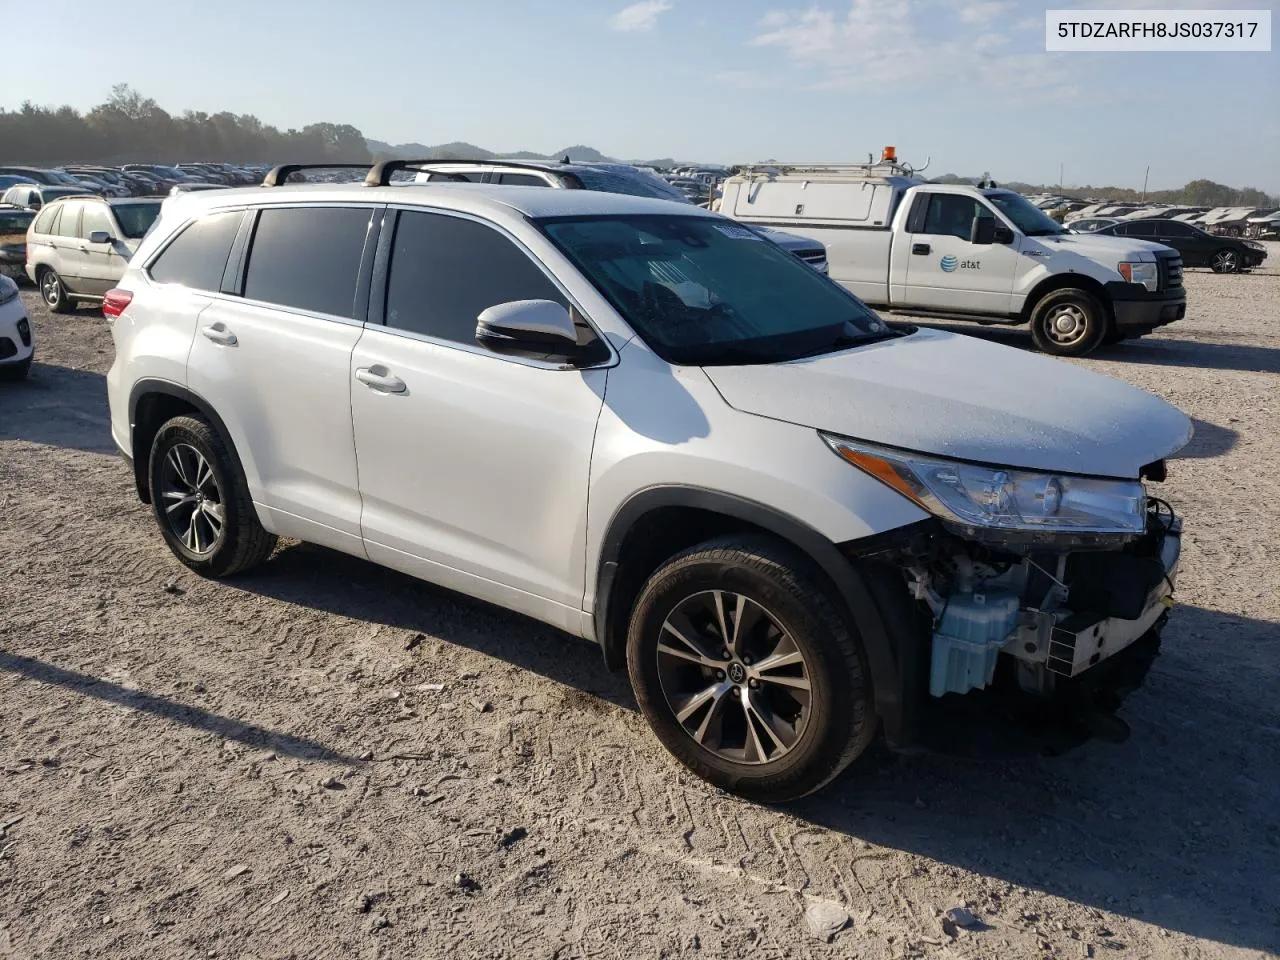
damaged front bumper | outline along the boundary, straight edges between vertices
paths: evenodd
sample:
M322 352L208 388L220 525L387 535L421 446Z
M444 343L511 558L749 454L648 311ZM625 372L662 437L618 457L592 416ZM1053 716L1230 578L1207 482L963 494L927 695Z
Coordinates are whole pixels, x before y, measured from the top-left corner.
M945 563L913 572L915 594L934 609L934 626L930 640L929 693L938 698L994 685L1001 660L1013 668L1006 671L1024 692L1048 696L1098 668L1158 630L1171 607L1181 550L1181 521L1171 513L1152 512L1146 535L1118 550L1002 557L971 545L953 542L951 555Z
M1181 548L1181 521L1175 517L1161 539L1158 554L1151 558L1163 576L1142 595L1138 616L1131 618L1109 614L1119 606L1132 606L1134 591L1140 591L1145 582L1121 584L1119 588L1131 594L1119 604L1095 604L1103 610L1060 609L1050 612L1035 610L1022 611L1018 628L1001 649L1025 665L1043 665L1048 673L1063 677L1075 677L1122 651L1146 634L1172 606ZM1067 604L1071 604L1071 587L1067 585ZM1120 608L1121 613L1133 612Z

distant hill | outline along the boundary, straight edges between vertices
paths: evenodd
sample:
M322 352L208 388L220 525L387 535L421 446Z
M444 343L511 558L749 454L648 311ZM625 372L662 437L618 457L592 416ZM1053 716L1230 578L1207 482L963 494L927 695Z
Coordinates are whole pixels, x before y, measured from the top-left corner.
M495 152L467 142L453 142L431 146L419 143L394 144L366 138L366 144L371 154L378 158L486 160L497 158L537 161L560 160L567 156L573 161L594 162L606 162L612 160L594 148L583 145L573 145L546 155L524 150Z

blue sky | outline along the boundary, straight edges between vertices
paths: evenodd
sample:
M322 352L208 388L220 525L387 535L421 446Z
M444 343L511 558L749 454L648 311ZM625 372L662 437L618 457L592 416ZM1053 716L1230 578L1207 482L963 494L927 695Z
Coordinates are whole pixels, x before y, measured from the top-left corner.
M285 128L319 120L352 123L373 139L435 143L464 139L494 150L552 150L580 142L622 158L669 156L718 163L758 159L857 160L889 143L917 164L932 155L931 173L990 173L995 177L1056 183L1061 162L1067 183L1140 185L1148 163L1152 189L1178 186L1196 176L1280 193L1280 53L1215 54L1183 53L1048 54L1044 50L1045 7L1271 8L1254 0L1096 0L1043 3L994 0L554 0L275 1L170 2L148 6L145 17L120 5L44 0L39 19L44 24L74 23L52 43L9 44L0 104L13 109L24 99L86 108L104 99L115 82L127 82L171 111L231 109Z

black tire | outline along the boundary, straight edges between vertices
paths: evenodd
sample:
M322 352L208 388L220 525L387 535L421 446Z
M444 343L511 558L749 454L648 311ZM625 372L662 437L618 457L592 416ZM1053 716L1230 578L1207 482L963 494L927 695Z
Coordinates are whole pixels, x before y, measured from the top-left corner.
M74 312L75 305L68 295L65 286L57 272L51 268L45 267L40 269L37 276L37 282L42 300L51 312L62 314Z
M1040 351L1057 356L1081 357L1090 353L1102 344L1111 324L1107 312L1101 302L1088 291L1078 288L1062 288L1046 294L1035 306L1031 315L1031 331L1034 344Z
M240 573L268 559L277 540L260 525L243 475L222 438L210 424L199 416L178 416L166 422L156 434L149 456L148 477L153 513L168 546L185 565L205 577L220 578ZM211 470L211 482L200 483L192 467L197 453ZM189 507L176 501L183 486L199 492L199 504ZM210 519L215 508L222 518L217 530ZM190 484L179 476L179 469L196 482ZM197 511L205 513L197 519Z
M0 364L0 381L17 381L25 379L28 375L33 361L34 355L30 355L22 361L12 364Z
M1210 262L1210 266L1213 272L1221 274L1242 272L1243 266L1243 259L1239 252L1231 248L1221 248L1212 255Z
M627 643L628 672L641 710L664 746L693 773L721 788L758 802L777 803L794 800L816 791L840 774L869 745L877 726L865 652L860 639L835 596L803 556L784 545L763 537L731 537L702 543L669 559L649 578L632 612ZM809 684L808 705L782 724L789 733L799 731L790 746L762 760L732 759L701 743L682 724L664 686L659 640L672 637L664 625L686 603L717 591L740 595L769 613L764 635L752 627L758 638L785 631L805 661L798 669ZM750 681L754 693L739 685L714 708L734 712L740 731L751 725L745 705L749 697L774 696L778 688ZM686 665L667 656L666 662L695 673L694 685L733 682L733 676L696 664ZM715 722L721 733L730 729L731 720L725 715ZM768 715L777 720L782 714L773 710L778 701L770 700ZM756 726L757 742L763 742L764 727Z

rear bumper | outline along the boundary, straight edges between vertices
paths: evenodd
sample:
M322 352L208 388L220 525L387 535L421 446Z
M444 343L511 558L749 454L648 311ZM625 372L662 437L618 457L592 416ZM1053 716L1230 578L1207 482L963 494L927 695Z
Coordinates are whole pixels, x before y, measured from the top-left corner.
M1150 292L1143 285L1114 281L1106 285L1113 309L1116 326L1119 332L1144 332L1182 319L1186 312L1186 290L1180 287L1169 290Z

